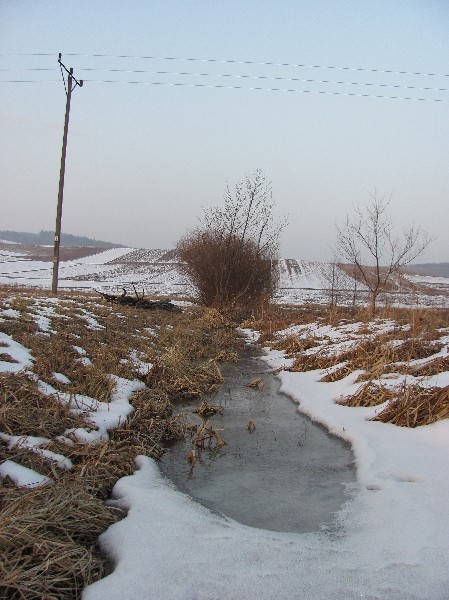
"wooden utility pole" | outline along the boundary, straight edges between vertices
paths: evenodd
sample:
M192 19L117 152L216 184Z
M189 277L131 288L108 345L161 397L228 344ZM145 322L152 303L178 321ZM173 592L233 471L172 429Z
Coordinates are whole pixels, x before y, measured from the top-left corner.
M67 97L62 148L59 185L54 243L53 266L52 293L57 296L58 288L59 254L60 246L62 211L66 156L67 142L69 121L71 96L73 90L76 86L83 87L83 80L78 81L73 75L73 68L67 69L61 61L61 54L59 54L58 62L60 66L64 81L63 68L68 75L66 93Z

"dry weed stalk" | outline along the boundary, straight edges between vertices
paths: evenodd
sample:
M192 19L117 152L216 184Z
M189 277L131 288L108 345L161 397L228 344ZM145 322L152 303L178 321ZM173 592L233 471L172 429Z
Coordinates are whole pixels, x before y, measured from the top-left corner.
M350 375L353 371L352 365L349 363L344 363L341 365L334 369L329 369L325 375L321 377L320 382L334 382L342 379Z
M430 376L447 371L449 371L449 356L444 357L439 357L435 358L430 361L417 365L405 366L404 370L406 374L409 374L413 376L418 377Z
M246 425L246 430L251 434L255 431L256 427L256 426L253 420L251 418Z
M216 447L221 448L225 446L226 444L219 434L223 429L218 429L208 420L207 420L198 426L196 434L192 441L193 446L195 450L203 450L207 449L212 450Z
M370 381L360 387L353 395L345 397L335 402L340 405L354 407L366 407L379 405L395 397L395 392L387 388L381 384Z
M188 451L187 455L191 468L191 473L192 473L198 459L200 459L202 451L214 452L224 447L227 443L220 436L221 429L217 429L208 419L198 426L195 435L192 439L192 448Z
M199 414L202 417L207 418L214 415L219 414L223 414L224 408L221 406L213 406L209 405L208 401L204 400L197 409L193 410L193 413Z
M264 380L261 378L257 378L245 384L245 388L246 387L254 389L262 389L264 385Z
M449 386L441 388L437 387L425 388L414 386L403 386L399 393L395 393L395 398L388 403L384 410L371 420L384 422L406 427L415 427L429 424L442 419L449 418Z
M293 356L303 352L318 345L319 341L318 339L311 335L305 338L298 338L293 335L288 335L283 338L279 340L272 345L274 349L286 351L285 352L287 356Z
M78 598L86 585L104 574L104 562L92 552L99 534L117 519L116 515L99 500L87 493L77 480L65 479L49 487L23 491L14 489L4 490L0 514L0 544L2 551L0 562L0 584L5 598L31 600L37 598Z
M166 391L174 401L196 398L206 393L210 393L216 390L219 384L223 383L223 377L215 360L209 360L205 362L193 362L191 356L183 349L178 346L174 346L162 356L156 360L147 378L147 384L152 388L160 388Z
M104 563L95 546L98 535L118 517L113 510L105 508L104 503L117 479L135 471L134 458L138 453L159 458L168 444L183 437L191 427L180 418L172 416L172 400L182 397L197 396L218 386L223 379L215 360L235 358L235 332L223 318L193 310L182 315L143 312L132 308L120 317L118 308L102 307L87 294L61 295L50 324L53 332L39 333L35 318L29 313L39 304L44 307L43 292L22 290L15 293L0 288L0 303L21 312L21 318L2 321L2 329L30 350L35 359L34 372L39 378L72 395L81 393L108 402L112 385L109 373L132 379L138 377L149 385L132 396L133 412L120 428L109 432L109 440L95 444L69 443L56 438L66 430L90 425L82 417L71 413L69 405L59 403L56 396L43 396L39 391L35 380L25 374L0 374L0 430L9 435L46 437L50 441L41 447L68 457L74 465L71 471L63 470L31 449L0 443L0 455L51 477L54 484L35 490L15 489L10 481L3 480L3 499L0 505L1 586L8 598L27 599L41 598L64 599L79 598L83 588L103 575ZM141 375L130 359L130 350L148 362L156 361L156 375ZM200 431L198 443L224 445L217 429ZM74 346L82 347L93 365L83 365ZM88 312L105 328L91 329L86 318ZM70 379L70 384L54 380L54 373L61 373Z

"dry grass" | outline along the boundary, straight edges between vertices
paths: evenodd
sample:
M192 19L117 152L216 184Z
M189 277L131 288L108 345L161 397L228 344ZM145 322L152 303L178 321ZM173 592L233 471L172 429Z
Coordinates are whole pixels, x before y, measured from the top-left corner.
M85 422L80 416L70 413L67 406L60 403L56 398L43 396L37 389L37 383L28 376L8 373L0 373L0 431L12 435L22 436L27 435L52 438L63 433L67 429L83 426Z
M0 562L0 585L5 598L78 598L82 589L104 573L104 561L95 545L99 534L120 516L103 505L117 479L134 471L134 459L139 453L158 458L173 440L180 439L191 426L172 416L173 402L190 398L200 398L222 383L219 361L237 359L238 353L233 323L219 312L191 310L182 314L142 311L134 308L103 305L90 294L68 294L61 296L48 317L51 332L39 330L38 314L45 307L46 293L0 287L0 307L17 310L20 318L5 318L0 328L29 349L35 360L34 373L57 389L73 394L83 394L105 401L109 400L111 388L110 374L143 381L147 386L132 396L133 412L120 428L110 432L109 440L92 445L64 442L55 438L66 430L89 425L83 417L72 413L55 398L41 395L33 379L23 373L0 375L0 430L10 435L47 437L50 441L42 447L65 456L73 462L73 470L65 470L30 449L0 444L0 454L50 477L54 483L40 489L16 489L10 481L4 480L0 508L0 542L3 553ZM262 331L261 343L276 343L295 358L294 370L331 369L322 379L330 382L345 376L355 368L364 370L367 378L384 373L396 363L429 356L437 349L433 343L449 325L449 311L391 311L380 316L392 319L405 328L357 342L342 354L329 356L325 344L314 355L306 352L318 344L313 334L301 340L293 337L279 342L275 332L294 324L331 323L335 325L357 321L366 323L358 333L373 337L369 323L371 317L359 310L278 307L266 312L263 319L242 324ZM351 397L341 401L350 406L372 406L389 399L387 407L375 418L400 425L414 426L449 417L447 388L406 388L392 392L370 380ZM203 447L222 447L220 432L205 421L195 428L191 460L195 461ZM401 365L405 372L417 375L428 375L448 369L448 358L439 357L422 365ZM130 354L131 349L140 360L154 365L149 373L143 373ZM82 347L92 364L81 364L81 356L74 346ZM54 380L53 373L64 373L71 382L64 384ZM87 320L90 314L100 327L92 330ZM0 352L8 356L6 346ZM391 342L402 339L400 346Z
M69 429L90 426L87 415L75 415L55 397L41 395L34 379L24 373L0 374L0 430L9 435L46 437L50 440L40 448L64 455L73 462L72 470L63 469L37 452L22 446L9 447L6 442L0 443L0 455L50 477L54 483L38 489L15 488L11 480L3 479L0 519L2 558L0 564L0 596L8 598L79 598L82 588L104 575L104 561L96 546L98 535L120 516L103 505L117 479L135 471L134 458L141 453L158 459L170 443L183 437L189 426L171 414L175 400L197 397L216 388L223 381L217 362L236 359L238 347L233 325L214 311L203 312L195 309L179 314L99 304L98 299L90 294L66 294L46 307L47 293L0 287L0 308L14 309L20 313L19 318L6 318L0 324L1 329L29 349L35 360L33 370L38 378L69 394L82 394L107 402L112 388L110 374L143 381L147 386L131 397L133 412L119 428L109 432L109 439L95 444L72 443L56 438ZM148 373L143 372L133 357L155 366ZM71 383L62 383L54 378L54 373L63 373ZM49 331L42 323L41 315L47 316ZM74 346L84 349L83 356ZM92 317L98 325L92 328Z
M281 350L285 352L287 356L294 356L318 345L319 340L312 335L310 335L306 338L298 338L293 335L288 335L275 342L272 346L274 349Z
M175 402L185 400L196 398L206 393L210 393L216 390L219 385L223 382L223 377L215 360L211 360L200 364L192 364L187 357L184 349L180 347L174 347L162 357L156 360L152 369L147 379L147 384L152 388L161 388L165 390Z
M336 354L329 354L327 346L318 347L317 351L311 354L295 353L295 363L287 370L302 372L313 370L330 370L330 372L323 375L321 381L329 382L338 380L357 370L365 371L358 380L372 380L392 371L399 371L407 369L407 365L398 367L394 364L398 362L407 363L417 359L428 358L440 350L441 344L416 338L410 339L398 344L392 342L405 333L396 331L366 339L355 340L349 349ZM298 347L303 345L304 349L316 346L316 342L309 339L299 340ZM333 369L339 365L341 365L338 369Z
M404 427L415 427L429 424L442 419L449 418L449 386L441 388L439 387L423 388L419 386L404 386L387 405L384 410L371 420L389 423Z
M376 406L395 397L395 392L378 383L368 382L360 387L354 394L337 401L337 404L353 407L363 407Z
M12 489L3 490L0 515L0 544L2 551L0 562L1 589L3 598L19 599L54 598L77 598L87 584L104 575L104 562L94 549L98 535L117 519L117 515L102 502L86 492L77 480L66 479L45 488L24 491Z
M365 383L351 396L340 399L338 403L347 406L376 406L388 401L388 406L374 419L410 427L432 423L436 420L449 417L448 388L425 388L415 385L407 385L393 390L379 382L380 378L391 373L409 374L418 377L427 377L449 370L449 356L431 357L441 350L443 344L440 338L449 333L449 309L409 309L387 308L379 310L376 322L367 309L352 309L336 308L331 311L321 307L308 307L304 309L291 309L287 307L279 307L271 312L266 321L256 322L253 326L261 331L260 343L285 351L287 355L294 358L294 365L287 370L302 372L313 370L322 370L321 382L333 382L341 379L356 371L362 371L357 380ZM316 324L338 326L358 323L357 335L353 335L344 351L335 352L332 340L318 339L312 330L303 329L300 336L288 335L279 340L276 333L292 325ZM382 324L385 320L395 324L387 332L376 333L376 323ZM420 364L409 364L426 358L430 359Z
M215 406L209 405L208 401L204 400L199 406L199 407L191 412L198 414L202 417L205 418L218 414L223 414L224 407L220 406Z
M406 365L403 370L407 374L417 377L421 377L434 375L442 372L449 371L449 356L444 357L438 357L431 360L422 364L415 365L409 366Z
M350 375L353 371L352 367L350 363L345 363L333 369L331 367L325 375L321 377L320 382L334 382L342 379Z

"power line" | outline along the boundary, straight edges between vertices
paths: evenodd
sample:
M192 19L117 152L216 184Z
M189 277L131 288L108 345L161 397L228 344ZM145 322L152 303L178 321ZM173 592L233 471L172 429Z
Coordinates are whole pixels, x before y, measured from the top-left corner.
M57 69L55 68L30 68L26 67L28 68L0 68L0 72L23 71L57 71Z
M341 70L359 72L384 73L402 75L406 75L436 77L449 77L449 74L441 73L400 70L373 68L330 65L320 65L300 63L277 62L267 61L257 61L225 59L187 57L164 57L148 55L113 55L97 53L93 54L75 53L65 53L65 56L76 57L101 58L130 59L157 60L195 62L248 65L269 66L320 69ZM26 53L6 54L0 54L2 57L15 56L55 56L57 53Z
M438 88L430 87L410 86L395 84L387 84L383 83L327 80L294 78L275 76L262 76L243 74L221 73L188 72L176 71L152 71L144 69L101 69L89 67L78 67L78 71L104 73L126 73L139 74L162 75L205 77L214 77L261 80L298 82L303 83L313 83L339 85L374 87L428 91L445 92L449 91L449 88ZM23 71L27 72L44 71L54 71L57 69L45 68L24 68L22 69L0 69L0 72Z
M96 83L116 83L125 84L148 85L187 87L214 88L219 89L229 89L278 92L288 92L310 94L333 95L387 99L404 100L425 101L442 102L448 102L448 100L441 99L423 98L392 96L347 92L308 90L303 90L292 88L271 88L250 86L250 87L234 85L221 85L193 83L169 82L147 82L141 81L97 80L84 79L85 82Z
M429 87L409 86L368 82L339 81L329 80L294 78L275 76L262 76L242 74L220 73L187 72L165 71L134 70L122 69L106 69L86 68L80 67L80 71L95 72L136 73L158 75L192 76L205 77L213 77L234 78L277 81L284 81L306 83L315 83L341 85L378 87L404 89L409 89L423 91L433 91L444 92L449 91L447 88L437 88Z
M189 87L242 90L255 91L282 92L342 96L360 97L381 99L404 100L426 102L437 102L442 103L449 102L449 100L434 98L421 98L402 96L390 96L379 94L367 94L351 92L346 92L311 90L304 90L292 88L270 88L258 86L237 86L210 84L191 83L152 81L111 80L89 79L84 79L85 83L127 84L140 85L170 86L177 87ZM55 83L57 80L0 80L0 83Z

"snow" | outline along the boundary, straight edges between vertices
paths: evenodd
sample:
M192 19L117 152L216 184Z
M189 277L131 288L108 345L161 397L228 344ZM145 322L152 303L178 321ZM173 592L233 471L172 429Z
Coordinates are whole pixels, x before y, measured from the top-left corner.
M116 566L110 575L86 589L82 595L85 600L124 598L166 600L189 599L310 599L447 600L449 587L449 419L428 426L408 429L369 420L383 407L353 408L337 405L335 399L355 393L360 384L355 383L357 372L340 381L329 383L319 381L325 371L318 370L302 373L281 371L279 375L283 391L297 401L299 410L352 445L357 469L357 482L348 501L338 514L339 530L303 534L286 534L246 527L221 515L214 514L179 491L161 475L156 462L146 457L138 457L136 474L118 481L114 488L114 503L129 512L126 518L109 528L101 537L101 545ZM145 387L143 383L115 377L110 404L92 398L60 392L44 381L38 381L40 391L57 398L74 412L86 414L92 427L66 430L60 439L95 443L108 438L108 430L123 423L132 410L128 399L134 391ZM333 328L318 325L286 329L281 335L314 336L329 352L352 342L354 336L362 332L362 324L344 324ZM30 351L0 331L0 354L6 354L18 362L0 361L0 371L16 372L34 367ZM43 277L51 283L50 264L22 260L19 254L9 253L1 268L2 274L23 273L22 266L26 265L34 281L43 286ZM7 459L0 466L0 476L8 476L19 486L34 487L51 483L50 479ZM16 437L3 433L2 440L8 444L19 444L65 468L71 468L65 457L45 450L46 438ZM98 255L69 266L72 273L99 273L112 272L118 266L102 263L108 256ZM43 303L35 306L37 321L43 334L49 334L51 317L63 318ZM449 385L449 372L422 379L407 377L408 383L440 387ZM272 369L293 364L282 351L266 350L267 365ZM366 336L392 330L394 323L385 320L368 324ZM380 381L389 387L400 385L405 376L391 373ZM89 327L102 327L88 310L83 315ZM447 329L441 350L422 362L447 354ZM7 308L0 316L4 318L17 318L21 315ZM258 339L258 332L247 330L249 343ZM139 365L139 355L130 354L130 359ZM164 285L172 285L174 280L167 276ZM64 375L56 373L52 376L62 382ZM141 367L151 368L151 363L142 362ZM85 356L85 351L77 346L80 356ZM23 282L29 284L31 280L24 276Z
M112 248L96 254L71 261L64 262L64 266L71 267L72 265L93 264L103 265L119 258L121 258L134 251L134 249L129 247L123 248Z
M64 436L71 436L82 442L88 443L97 442L109 439L108 430L115 428L125 421L128 415L133 411L129 399L134 392L145 387L143 383L137 380L130 380L113 375L109 376L114 382L114 388L111 393L110 403L102 402L88 396L63 392L57 390L47 383L42 381L38 381L39 391L45 395L55 397L61 402L68 405L71 412L85 415L92 425L90 429L82 428L73 428L64 432Z
M18 372L24 369L31 368L33 364L33 359L29 350L19 343L15 341L12 337L0 331L0 354L8 354L14 362L4 361L0 360L0 372Z
M355 392L359 386L355 381L359 372L332 383L320 382L322 370L302 373L282 371L279 375L283 391L298 402L298 409L333 433L351 443L356 460L357 482L350 499L338 514L339 530L300 534L286 534L250 528L210 511L179 491L161 475L156 463L150 458L138 457L136 473L117 482L113 492L114 504L129 512L127 517L107 530L100 538L101 545L114 562L114 572L84 590L83 600L117 599L121 598L171 600L236 598L241 599L336 599L441 600L449 598L449 419L428 426L409 429L370 420L383 406L353 408L335 404L335 398ZM266 360L272 369L286 363L283 352L266 350ZM447 385L447 373L439 375L431 384Z
M138 282L139 289L144 288L146 293L172 297L192 294L192 288L185 277L178 268L176 256L173 250L123 248L113 248L100 253L70 261L61 262L59 268L59 287L67 289L79 289L102 290L115 293ZM280 259L278 263L279 285L275 300L280 303L302 304L306 302L324 304L329 301L329 289L333 283L339 304L352 304L355 291L353 278L334 264L296 259ZM2 251L0 255L0 283L38 286L47 288L51 288L53 263L28 259L27 255L18 252ZM394 305L449 306L449 278L418 276L409 276L410 281L432 288L427 295L422 289L418 298L413 293L393 295L390 299ZM358 282L356 292L358 304L367 302L368 298L365 286Z
M434 276L422 275L418 274L416 275L406 275L407 279L415 283L439 284L449 286L449 278L445 277L438 276Z
M0 319L3 320L2 317L13 318L19 318L20 316L20 312L16 310L12 309L7 309L5 310L0 310Z
M59 391L48 383L39 379L32 371L34 360L29 350L5 333L0 332L0 355L4 355L4 360L0 360L0 372L16 373L23 371L37 382L38 389L46 396L52 396L62 403L67 405L71 412L85 416L88 424L86 428L76 428L67 430L55 438L70 444L75 442L94 443L109 439L108 430L119 427L133 410L129 401L132 394L137 390L146 386L138 380L130 380L110 375L113 385L109 404L87 396ZM64 455L53 452L45 447L53 440L29 436L16 436L0 431L0 440L11 449L15 447L26 449L53 463L56 468L72 469L72 462ZM50 298L34 298L28 312L38 325L39 331L36 335L49 335L54 332L50 329L51 318L68 318L56 312L56 308L62 308L73 301ZM9 476L17 486L26 486L33 487L52 483L51 479L15 463L14 461L7 460L2 463L0 470L0 477ZM78 311L85 320L88 328L97 329L102 328L92 313L79 306ZM85 351L81 346L72 346L79 355L79 361L86 365L92 364ZM21 312L7 308L0 313L9 319L21 317ZM52 379L64 384L69 384L71 380L62 373L53 372ZM139 368L148 372L151 367L150 363L139 362L136 354L136 363ZM9 306L7 301L4 306Z
M5 460L0 466L0 477L8 477L19 487L40 487L44 485L47 485L53 481L49 478L44 476L31 469L22 466L10 460Z
M63 384L69 384L71 383L70 379L63 374L54 372L52 375L53 379Z
M72 461L66 457L62 455L40 447L49 443L52 441L47 438L28 436L13 436L6 434L0 432L0 439L6 442L9 448L26 448L32 450L34 453L55 463L55 466L62 469L72 469L73 465Z
M104 326L100 325L94 316L88 310L80 308L79 310L80 314L80 317L84 319L86 321L87 325L88 328L94 330L99 330L104 329Z
M153 363L143 361L139 358L136 351L131 349L129 352L130 361L141 376L147 376L153 367Z
M89 357L84 356L77 359L77 363L78 362L84 366L90 366L93 364Z

